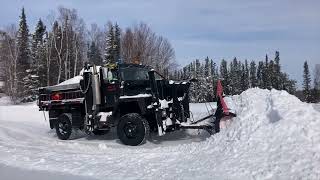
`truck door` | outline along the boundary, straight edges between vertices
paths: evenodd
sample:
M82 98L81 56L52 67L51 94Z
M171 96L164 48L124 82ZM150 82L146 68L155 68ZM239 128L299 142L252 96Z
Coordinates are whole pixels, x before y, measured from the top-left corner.
M120 95L119 93L120 91L120 85L116 69L112 69L105 67L103 67L101 71L102 83L101 89L103 100L104 103L106 107L113 107Z

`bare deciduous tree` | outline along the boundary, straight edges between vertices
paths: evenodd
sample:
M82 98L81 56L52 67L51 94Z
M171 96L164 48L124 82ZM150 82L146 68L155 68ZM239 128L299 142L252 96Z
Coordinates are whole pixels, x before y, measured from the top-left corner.
M121 47L121 51L124 62L136 63L140 63L145 65L149 65L154 67L160 72L165 74L174 64L175 53L169 41L165 38L161 36L156 35L146 24L142 23L136 25L132 28L127 28L125 32L124 32L122 36Z
M17 54L18 50L17 49L17 45L16 41L17 33L18 32L16 26L12 24L12 25L6 27L5 31L0 31L0 60L3 66L6 87L5 91L12 99L15 103L17 100Z

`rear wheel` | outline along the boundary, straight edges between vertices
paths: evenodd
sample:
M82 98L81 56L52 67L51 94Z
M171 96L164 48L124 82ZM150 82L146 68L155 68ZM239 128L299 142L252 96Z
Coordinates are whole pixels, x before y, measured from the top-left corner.
M59 139L64 140L70 139L70 138L72 134L73 128L72 130L72 125L71 121L72 119L72 115L68 113L62 113L58 118L56 122L55 129L56 129L56 133Z
M148 123L146 119L142 118L139 114L135 113L130 113L121 117L118 124L117 129L117 134L122 143L126 145L136 146L145 143L146 140L149 136L150 128Z

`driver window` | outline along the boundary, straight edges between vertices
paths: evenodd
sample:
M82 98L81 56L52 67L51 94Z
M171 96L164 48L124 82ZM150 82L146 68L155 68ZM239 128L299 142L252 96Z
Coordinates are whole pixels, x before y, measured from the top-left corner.
M117 80L116 77L112 71L108 68L103 68L103 76L104 80L112 81L113 80Z

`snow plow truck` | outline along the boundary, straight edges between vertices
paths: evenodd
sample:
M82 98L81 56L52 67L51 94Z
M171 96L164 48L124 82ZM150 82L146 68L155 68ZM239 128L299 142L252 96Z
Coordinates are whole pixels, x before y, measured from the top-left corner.
M217 108L213 114L195 121L190 122L189 99L189 93L190 81L173 81L167 79L149 66L134 64L107 64L103 66L98 66L86 64L81 72L79 76L58 85L39 88L39 96L38 105L40 111L48 111L50 128L55 130L59 139L64 140L70 139L75 130L82 130L88 134L103 135L109 132L111 128L116 128L118 138L123 144L134 146L144 143L149 136L149 132L155 132L160 136L172 131L183 129L203 129L213 134L219 131L219 123L222 118L228 116L236 116L232 113L229 113L222 96L222 86L218 84L217 95L218 99ZM208 119L212 119L212 124L206 125L198 125L198 123Z

